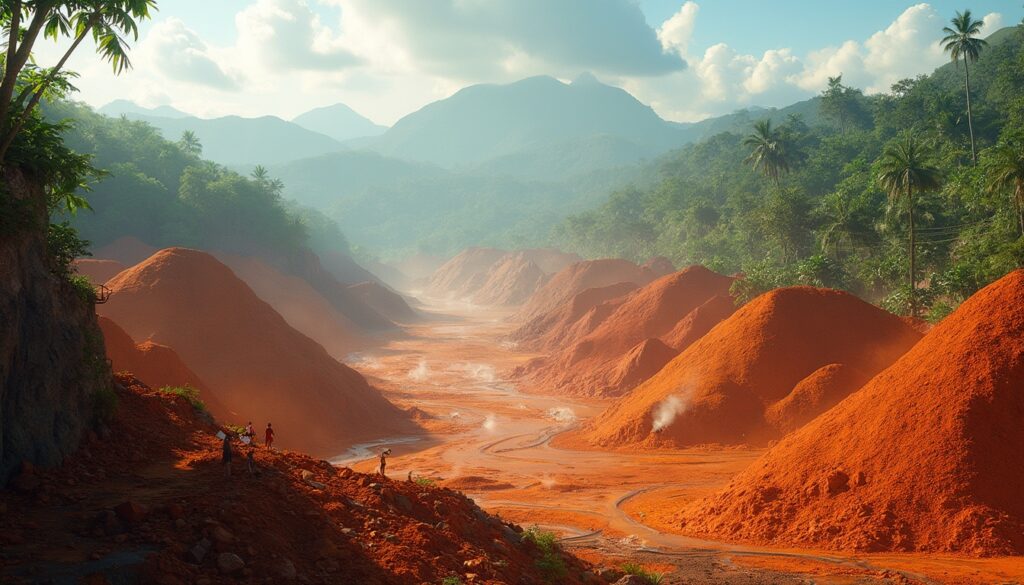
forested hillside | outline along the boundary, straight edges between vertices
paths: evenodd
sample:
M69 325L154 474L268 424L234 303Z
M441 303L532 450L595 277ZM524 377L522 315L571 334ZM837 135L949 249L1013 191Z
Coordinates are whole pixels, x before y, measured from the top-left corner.
M817 120L793 114L780 123L756 125L756 117L743 133L725 132L681 149L646 169L656 184L616 191L599 209L572 216L558 228L556 238L573 251L592 256L622 256L638 260L662 254L679 264L702 263L718 271L746 273L738 291L743 299L777 286L800 282L848 289L893 309L909 312L912 299L937 318L975 291L1024 262L1024 241L1019 210L1024 184L1024 25L995 32L970 67L972 118L978 161L974 163L967 111L963 60L945 65L930 75L900 81L886 95L866 96L835 78L819 99L820 115ZM910 295L910 210L913 209L916 294ZM908 166L914 178L908 195L904 180Z
M283 185L260 169L247 177L202 158L202 144L191 135L175 143L164 139L158 130L145 122L99 115L86 107L66 102L57 102L46 105L45 114L49 119L69 121L63 139L73 151L93 156L92 165L106 172L86 196L93 210L82 210L69 219L84 238L96 248L124 236L133 236L155 247L180 246L281 258L297 253L310 244L317 251L348 252L348 244L335 223L318 212L285 203L281 196Z

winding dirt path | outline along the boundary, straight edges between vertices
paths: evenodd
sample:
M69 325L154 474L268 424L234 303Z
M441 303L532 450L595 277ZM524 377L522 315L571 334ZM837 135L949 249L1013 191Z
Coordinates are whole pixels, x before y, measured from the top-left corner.
M564 535L563 544L583 556L607 565L634 559L666 571L666 583L806 583L927 583L1024 582L1024 564L1014 559L990 562L918 555L860 555L760 548L703 540L671 533L672 512L685 502L715 490L762 453L755 449L699 449L671 452L629 452L566 451L550 446L550 439L602 411L608 401L521 393L505 377L512 368L535 356L517 351L501 340L515 326L507 321L508 311L426 301L432 320L410 328L410 337L352 357L348 360L397 404L424 412L421 422L428 434L416 437L385 437L338 454L331 462L365 471L374 470L378 453L388 446L394 451L388 466L391 477L414 477L463 490L486 509L525 525L537 525Z

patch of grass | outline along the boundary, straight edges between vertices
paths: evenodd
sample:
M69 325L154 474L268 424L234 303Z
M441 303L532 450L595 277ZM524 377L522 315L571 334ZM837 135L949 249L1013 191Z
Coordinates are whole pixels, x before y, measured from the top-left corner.
M461 578L453 575L453 576L446 577L442 580L441 585L463 585L463 582Z
M434 486L436 482L433 479L424 477L419 477L414 479L414 481L417 485L425 487L429 487Z
M200 412L206 412L206 407L200 397L199 390L189 385L182 386L165 386L159 389L161 392L174 395L179 396L185 399L192 405L194 409Z
M523 539L531 542L537 546L541 553L541 557L536 561L536 565L550 582L554 583L561 582L566 576L568 571L561 554L561 549L557 537L553 532L540 530L538 526L533 526L523 533Z
M646 570L643 566L637 563L630 562L622 565L621 570L627 574L639 577L651 585L660 585L662 582L665 575Z

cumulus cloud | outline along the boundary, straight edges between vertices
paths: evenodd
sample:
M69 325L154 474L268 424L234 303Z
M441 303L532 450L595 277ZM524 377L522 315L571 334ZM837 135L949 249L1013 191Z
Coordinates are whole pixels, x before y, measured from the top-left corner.
M695 120L753 105L780 106L815 95L826 87L828 78L842 74L845 83L872 93L885 92L897 81L931 71L948 60L939 43L941 29L948 21L929 4L921 3L910 6L885 28L862 40L850 40L800 55L785 47L770 49L759 55L741 54L725 43L718 43L695 55L690 45L700 6L692 1L688 1L658 28L658 37L665 51L672 51L690 63L688 70L653 79L623 78L619 82L641 99L648 102L662 115L677 120ZM1002 14L992 13L984 17L983 35L990 34L1002 26Z
M320 19L310 8L304 0L260 0L238 13L236 23L239 33L237 46L240 57L257 59L263 64L273 68L291 70L334 71L354 65L362 61L344 47L340 36L322 23Z
M211 54L211 50L194 31L190 30L181 19L170 18L154 25L139 48L140 56L158 72L169 79L225 90L237 89L238 85L235 80L226 73Z
M345 30L355 45L365 49L381 48L381 40L386 39L392 46L383 50L394 60L433 74L466 79L494 78L539 73L569 76L587 70L609 74L639 76L662 74L683 68L685 63L677 54L665 52L655 32L647 23L637 4L628 0L563 0L557 3L545 0L331 0L342 7Z

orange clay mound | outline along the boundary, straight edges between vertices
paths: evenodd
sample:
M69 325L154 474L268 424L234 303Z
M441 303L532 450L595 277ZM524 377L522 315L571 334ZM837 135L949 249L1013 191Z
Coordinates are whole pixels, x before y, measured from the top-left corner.
M73 263L74 270L78 274L87 277L93 285L98 285L103 284L117 274L126 268L126 265L115 260L84 258L78 258Z
M546 274L554 274L575 263L579 262L583 259L576 254L563 252L553 248L533 248L511 253L514 254L523 254L527 260L531 261L535 264Z
M921 336L899 318L844 292L806 287L778 289L757 297L687 348L657 374L592 421L581 432L580 438L594 445L611 446L635 445L677 447L708 443L761 445L781 434L765 421L765 409L786 398L800 381L823 366L835 363L847 364L871 376L886 367L916 343Z
M656 256L651 258L643 264L643 267L648 269L657 276L664 276L676 272L675 266L673 264L669 259L662 256Z
M833 406L865 384L871 378L854 367L843 364L833 363L818 369L799 382L787 396L769 407L765 412L765 418L769 425L777 429L781 435L787 434L797 429Z
M484 305L496 305L509 306L522 304L547 281L548 275L523 252L516 252L505 255L487 271L484 282L475 292L472 298L474 303Z
M200 397L210 410L225 411L211 390L182 360L172 348L148 341L138 345L118 324L106 317L99 317L98 322L104 338L107 357L111 360L113 371L131 371L152 388L190 386L199 391Z
M609 301L590 310L590 314L598 314L603 307L610 312L592 331L544 361L543 365L528 374L529 385L535 388L578 395L616 396L626 392L642 381L641 373L653 374L672 357L666 354L674 351L661 342L641 344L670 332L679 321L714 297L727 295L732 279L699 266L691 266L679 272L660 278L620 299Z
M1019 555L1024 553L1024 448L1024 425L1020 425L1024 406L1024 271L1017 270L975 294L894 364L829 411L784 439L739 475L721 492L686 509L683 524L686 531L726 538L869 551L945 551L976 555Z
M92 251L94 257L100 259L107 259L117 261L127 266L131 266L144 260L157 251L157 248L145 243L133 236L126 236L118 238L114 241Z
M440 266L432 275L427 286L427 292L433 295L454 298L463 298L473 293L484 283L488 270L505 255L507 251L491 248L481 248L473 247L463 251Z
M315 290L341 314L365 331L372 332L395 332L398 328L395 323L386 318L364 303L324 266L317 255L307 249L303 249L282 264L287 267L284 271L288 274L301 278Z
M406 417L375 390L358 373L330 357L323 347L294 329L226 266L204 252L172 247L121 273L107 284L112 290L110 301L98 307L100 313L113 319L135 338L173 346L191 368L216 392L217 399L238 416L231 421L273 421L279 442L283 447L300 448L322 455L335 455L355 441L410 430Z
M677 351L657 339L647 339L630 350L616 365L607 378L607 386L613 388L633 388L654 375L677 355Z
M578 331L573 326L594 308L608 301L621 298L639 287L632 282L622 282L606 286L587 289L577 294L567 303L535 317L518 328L510 335L510 339L524 348L549 351L564 345L567 339L578 339ZM588 327L580 327L587 330L582 334L588 333L594 329Z
M420 315L413 310L402 296L381 283L374 281L367 281L350 285L347 288L360 300L375 311L386 318L397 323L410 323L420 320Z
M672 330L661 338L668 346L674 348L677 353L684 350L712 329L715 325L731 316L736 310L735 300L728 294L724 294L713 297L689 313L674 326Z
M225 477L217 426L196 412L183 398L154 391L127 375L117 377L118 405L106 439L92 437L56 471L30 470L32 491L0 491L0 505L4 509L3 582L23 582L12 574L27 575L25 582L120 583L289 583L377 585L439 583L455 575L462 582L498 585L547 582L539 562L544 556L535 544L523 538L522 529L488 514L458 491L342 470L300 453L252 449L258 475L246 473L246 449L235 441L231 479ZM567 553L556 552L567 571L557 582L576 585L587 581L586 564ZM223 556L235 555L243 563L233 573L219 567Z
M335 359L341 359L367 343L360 338L361 328L340 312L304 280L295 276L284 274L257 258L217 253L216 258L228 266L261 299L269 304L290 326L318 343Z
M642 286L652 281L656 277L650 270L640 267L633 263L622 259L600 259L578 262L567 267L556 274L527 301L515 317L522 322L527 322L541 315L549 312L571 301L573 297L587 289L603 287L614 284L627 282Z

